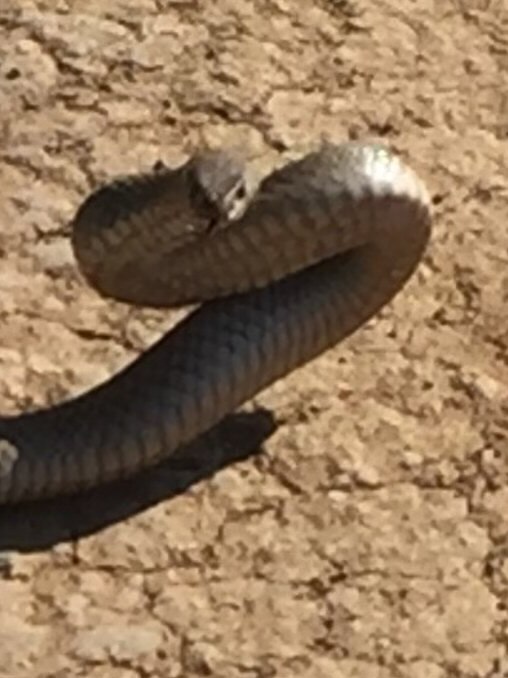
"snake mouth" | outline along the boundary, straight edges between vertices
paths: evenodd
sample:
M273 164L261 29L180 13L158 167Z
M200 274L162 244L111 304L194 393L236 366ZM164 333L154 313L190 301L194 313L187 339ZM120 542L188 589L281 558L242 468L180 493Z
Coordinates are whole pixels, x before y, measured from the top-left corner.
M218 227L239 219L245 212L252 192L249 188L245 168L238 158L223 151L208 150L200 153L189 161L187 165L188 181L190 189L193 208L209 216L210 225L209 230L214 230Z
M217 229L232 225L236 221L240 219L246 211L248 203L248 191L243 180L239 185L234 187L231 192L224 196L221 205L216 205L218 204L210 200L210 204L215 207L216 214L211 217L206 232L209 233L216 231Z

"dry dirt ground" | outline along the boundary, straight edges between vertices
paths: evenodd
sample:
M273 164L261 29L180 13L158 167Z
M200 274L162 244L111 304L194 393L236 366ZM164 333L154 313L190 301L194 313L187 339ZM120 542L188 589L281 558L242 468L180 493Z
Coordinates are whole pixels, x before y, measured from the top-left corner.
M264 170L315 145L321 138L382 137L404 156L428 182L435 204L435 232L426 260L403 293L373 321L340 346L257 397L242 416L234 416L180 461L120 487L76 499L0 512L0 549L14 551L0 579L0 677L175 678L206 676L225 678L390 678L499 677L508 675L508 375L506 310L508 247L508 12L502 0L0 0L0 211L1 407L10 412L56 401L105 379L152 342L175 316L136 311L101 300L76 273L68 240L68 220L91 187L107 176L148 168L159 158L175 164L201 145L241 146L254 165Z

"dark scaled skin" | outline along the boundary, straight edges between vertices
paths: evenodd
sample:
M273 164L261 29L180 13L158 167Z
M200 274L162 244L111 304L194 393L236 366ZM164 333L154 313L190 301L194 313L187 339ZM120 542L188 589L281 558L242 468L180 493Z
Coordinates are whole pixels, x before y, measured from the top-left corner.
M373 144L351 143L325 146L267 176L250 194L241 165L222 152L206 152L175 169L158 167L148 174L119 179L93 193L78 210L73 223L72 241L78 264L86 279L103 295L138 305L161 307L200 303L184 320L124 370L88 392L50 408L0 419L0 503L11 503L76 492L123 477L159 463L265 387L322 353L356 330L396 295L418 266L430 236L431 219L428 193L419 178L388 150Z

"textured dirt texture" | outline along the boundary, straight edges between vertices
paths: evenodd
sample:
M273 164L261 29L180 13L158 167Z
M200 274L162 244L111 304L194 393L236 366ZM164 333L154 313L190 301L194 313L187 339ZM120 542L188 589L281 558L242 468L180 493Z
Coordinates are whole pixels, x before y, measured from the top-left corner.
M68 222L81 200L103 178L151 167L158 159L177 164L202 145L241 147L255 167L266 170L317 145L321 139L382 138L403 155L428 182L435 204L435 235L422 267L394 303L349 340L265 392L172 463L125 484L78 498L0 511L0 549L6 552L0 583L0 677L175 678L206 676L236 678L392 678L499 677L507 675L508 537L508 331L505 321L508 290L508 11L503 0L1 0L0 11L0 309L2 319L0 405L9 413L61 400L107 378L152 342L178 317L112 305L87 288L76 271L68 240Z

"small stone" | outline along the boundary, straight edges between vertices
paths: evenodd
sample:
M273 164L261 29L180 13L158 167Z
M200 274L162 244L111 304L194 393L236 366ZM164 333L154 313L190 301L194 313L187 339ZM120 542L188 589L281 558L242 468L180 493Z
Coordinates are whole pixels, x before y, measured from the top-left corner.
M62 238L58 238L50 242L40 242L34 248L34 254L37 260L45 271L57 272L70 266L74 266L74 259L71 247L68 241Z
M368 466L361 466L355 469L355 474L358 481L364 485L371 487L375 487L379 486L381 481L380 476L378 472L374 467Z
M403 464L407 467L415 467L421 465L423 461L422 455L416 452L410 450L403 453L402 456Z
M113 659L119 662L133 662L156 652L164 641L164 630L161 625L141 626L114 624L108 624L81 631L76 638L74 648L74 655L82 660L94 662L103 662Z

